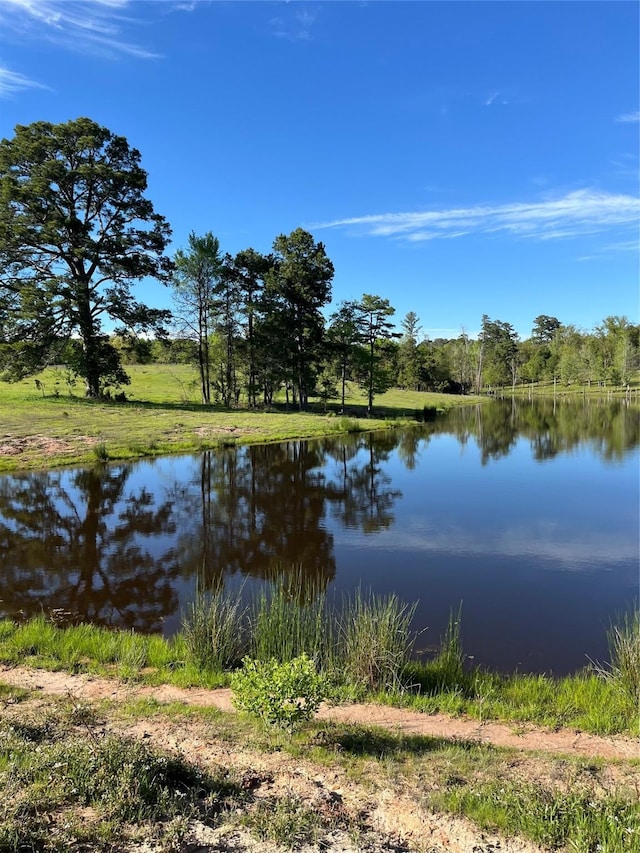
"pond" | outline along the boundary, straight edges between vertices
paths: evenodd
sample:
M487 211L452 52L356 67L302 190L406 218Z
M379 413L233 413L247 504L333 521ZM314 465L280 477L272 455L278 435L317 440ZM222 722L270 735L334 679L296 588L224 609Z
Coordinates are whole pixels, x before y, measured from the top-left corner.
M0 615L16 616L58 610L74 619L168 635L179 629L183 610L196 591L219 582L250 588L284 572L300 571L338 597L360 586L418 603L414 627L427 627L418 640L421 652L435 649L451 611L462 605L462 637L465 651L475 663L503 671L568 673L607 656L606 631L612 618L638 601L639 412L624 401L499 401L457 409L419 428L259 446L80 469L29 473L0 477Z

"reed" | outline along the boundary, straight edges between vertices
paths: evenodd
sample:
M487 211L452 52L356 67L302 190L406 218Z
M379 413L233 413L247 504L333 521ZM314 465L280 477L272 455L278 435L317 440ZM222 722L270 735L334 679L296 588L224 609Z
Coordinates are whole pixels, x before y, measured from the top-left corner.
M186 612L182 624L182 634L188 660L201 669L219 672L232 668L242 659L246 649L246 608L243 604L242 589L234 593L220 587L208 593L198 593Z
M414 640L411 629L411 624L417 604L409 605L402 603L396 595L380 596L370 591L365 595L359 588L352 597L346 598L340 620L341 646L339 655L344 672L349 680L370 691L386 691L395 692L403 689L405 671L413 650Z
M609 664L595 664L596 671L609 682L625 699L634 710L640 714L640 608L636 607L618 617L608 630L607 635L610 660Z
M320 667L326 667L332 655L333 641L333 622L328 611L325 590L305 579L302 567L296 567L292 572L281 574L274 580L269 588L261 590L251 606L250 628L251 632L250 655L260 661L276 660L284 663L305 654Z

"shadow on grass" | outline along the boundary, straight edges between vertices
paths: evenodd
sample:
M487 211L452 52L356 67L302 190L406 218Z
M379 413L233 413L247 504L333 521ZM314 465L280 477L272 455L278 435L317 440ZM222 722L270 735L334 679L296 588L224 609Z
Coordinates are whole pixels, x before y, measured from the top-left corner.
M467 751L481 749L489 749L491 747L473 740L451 739L424 735L395 733L380 728L358 725L351 725L347 727L336 726L336 728L322 729L316 734L315 740L317 744L329 749L337 749L355 756L367 756L379 759L407 754L416 756L445 750L454 747Z
M178 401L150 401L133 398L124 400L116 400L112 398L90 398L79 396L60 396L48 395L43 398L49 402L57 402L64 406L74 405L107 407L117 409L133 408L138 409L161 410L208 413L260 414L267 413L285 415L311 414L323 417L329 415L341 416L366 420L371 419L387 420L408 419L424 422L435 420L439 410L434 406L426 406L422 409L384 406L375 407L369 415L366 404L354 404L342 407L337 403L331 403L325 406L319 403L312 403L304 410L279 402L253 408L244 407L230 408L220 405Z
M163 402L138 400L134 398L122 401L106 398L90 398L81 396L65 397L56 397L48 395L44 398L48 402L56 402L64 406L75 405L91 408L96 406L124 410L131 408L139 409L183 411L194 412L228 413L232 412L245 413L260 410L238 409L229 409L222 406L208 405L192 402L167 401Z

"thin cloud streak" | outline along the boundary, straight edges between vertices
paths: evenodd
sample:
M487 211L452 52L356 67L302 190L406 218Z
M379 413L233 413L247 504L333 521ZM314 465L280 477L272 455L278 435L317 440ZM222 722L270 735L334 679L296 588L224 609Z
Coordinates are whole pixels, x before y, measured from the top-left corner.
M472 207L413 212L393 213L346 218L315 224L314 228L345 228L372 236L390 237L415 242L443 239L453 239L470 235L507 233L524 239L553 240L598 234L614 228L638 226L640 219L640 200L633 196L586 190L578 190L556 199L537 202L500 205L479 205Z
M112 58L125 55L145 59L158 58L157 54L123 37L124 26L139 22L123 13L131 6L130 0L0 0L0 23L6 33L11 32L17 38L42 38L66 48L83 52L99 50L102 54Z
M640 110L634 113L630 113L619 115L616 119L617 122L626 123L636 123L640 122Z
M32 88L46 89L46 86L19 73L0 66L0 98L9 97L15 93L22 90Z

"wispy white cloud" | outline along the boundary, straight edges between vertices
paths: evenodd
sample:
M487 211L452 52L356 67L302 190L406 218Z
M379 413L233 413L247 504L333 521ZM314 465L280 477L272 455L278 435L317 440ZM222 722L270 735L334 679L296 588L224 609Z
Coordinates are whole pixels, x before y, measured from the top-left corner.
M640 111L637 111L633 113L628 113L619 115L616 119L617 122L628 123L636 123L640 122Z
M609 230L637 226L640 222L640 200L632 196L585 189L568 193L561 197L531 202L521 202L499 205L479 205L463 208L454 208L413 212L387 213L347 218L315 224L313 228L345 228L359 233L418 242L440 239L454 239L470 235L507 233L521 238L543 240L561 239L601 233Z
M636 253L640 252L640 242L637 235L632 239L619 241L603 245L601 248L587 255L580 256L576 259L580 262L607 259L613 253L627 252L631 251Z
M21 90L32 88L46 88L45 86L19 73L0 66L0 98L4 97L8 97Z
M98 53L111 58L126 56L145 59L158 57L156 53L131 40L125 33L141 22L128 14L133 7L131 0L0 0L0 26L5 40L12 38L19 41L43 39L68 49L84 52Z
M495 104L502 105L507 105L508 101L504 95L499 91L493 91L484 101L484 106L489 107Z
M273 35L279 38L283 38L293 41L307 41L311 39L311 31L318 17L318 11L307 6L296 8L297 4L291 4L291 10L287 9L285 13L271 19L269 23Z

